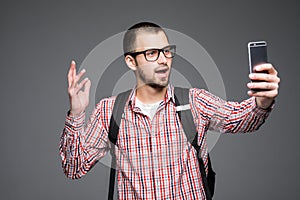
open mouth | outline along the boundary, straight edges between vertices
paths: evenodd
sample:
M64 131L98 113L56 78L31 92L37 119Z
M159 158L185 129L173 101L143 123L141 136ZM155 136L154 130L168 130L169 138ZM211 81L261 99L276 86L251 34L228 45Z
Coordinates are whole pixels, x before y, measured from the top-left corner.
M162 74L166 73L169 69L166 67L162 68L161 68L155 71L155 73L159 73Z
M158 78L163 79L167 79L168 75L169 68L167 67L163 67L165 68L161 68L155 71L155 73L156 73Z

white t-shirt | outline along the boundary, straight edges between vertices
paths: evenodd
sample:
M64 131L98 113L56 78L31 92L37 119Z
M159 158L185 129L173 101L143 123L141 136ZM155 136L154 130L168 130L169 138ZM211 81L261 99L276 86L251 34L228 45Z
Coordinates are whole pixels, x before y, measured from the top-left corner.
M159 104L163 101L154 102L156 103L146 104L142 103L136 96L136 107L140 108L143 114L144 114L150 117L151 121L152 120L156 112L158 107L159 107Z

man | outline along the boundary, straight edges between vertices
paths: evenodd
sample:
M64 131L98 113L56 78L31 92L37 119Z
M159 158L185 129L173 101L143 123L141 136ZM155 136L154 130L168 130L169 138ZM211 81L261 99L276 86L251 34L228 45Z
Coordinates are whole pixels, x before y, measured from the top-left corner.
M91 83L88 78L78 81L83 77L85 69L77 74L75 62L72 61L68 75L68 91L70 99L70 110L66 117L65 127L61 139L60 153L65 174L70 178L77 179L86 174L97 161L107 154L110 148L114 148L117 159L118 177L118 193L119 199L206 199L196 153L187 140L183 131L175 108L173 86L169 84L169 77L176 46L169 44L167 36L162 28L155 24L147 22L142 22L133 26L125 33L123 45L126 65L134 72L136 79L136 86L132 91L125 106L120 125L120 129L116 146L112 146L108 138L109 124L115 97L102 99L95 108L86 127L84 126L85 110L89 102L89 92ZM240 103L234 102L226 102L204 90L195 88L190 89L190 101L191 109L198 133L198 144L201 148L201 153L207 173L207 155L206 132L209 128L218 130L222 132L250 132L256 130L264 122L273 106L274 99L278 94L278 87L280 80L274 67L269 63L256 66L255 72L267 71L269 73L254 73L249 75L250 79L257 82L248 83L250 98ZM260 90L253 93L253 89Z

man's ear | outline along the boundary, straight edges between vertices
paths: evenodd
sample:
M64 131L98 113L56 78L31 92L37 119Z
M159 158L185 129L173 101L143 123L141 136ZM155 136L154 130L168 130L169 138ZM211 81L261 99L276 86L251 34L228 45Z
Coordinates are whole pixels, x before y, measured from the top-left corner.
M135 58L134 57L130 55L126 55L125 57L125 61L127 65L131 70L135 71L136 69L137 64Z

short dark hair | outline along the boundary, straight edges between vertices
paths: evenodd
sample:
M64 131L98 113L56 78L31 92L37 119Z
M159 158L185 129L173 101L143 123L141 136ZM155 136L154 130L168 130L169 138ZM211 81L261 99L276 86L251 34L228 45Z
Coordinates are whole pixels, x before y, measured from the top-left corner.
M166 36L166 34L163 28L156 24L151 22L140 22L136 24L135 24L128 29L125 34L123 40L123 47L124 55L128 54L126 53L132 52L135 48L136 37L139 30L140 31L144 31L152 33L157 33L161 31L165 33Z

